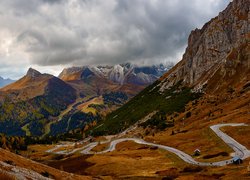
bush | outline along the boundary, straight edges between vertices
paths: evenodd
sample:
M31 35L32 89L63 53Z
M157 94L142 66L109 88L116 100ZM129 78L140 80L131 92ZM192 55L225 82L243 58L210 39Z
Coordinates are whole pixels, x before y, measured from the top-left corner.
M55 160L60 160L64 158L66 156L62 155L54 155L52 159Z
M203 167L199 166L188 166L184 168L182 172L191 172L189 173L201 172L203 169Z
M24 137L14 136L5 136L4 134L0 134L0 147L4 149L8 149L12 151L13 152L18 152L18 150L27 150L27 145L25 141L25 138Z
M191 116L191 112L190 111L186 113L186 118L192 117Z
M15 164L13 161L9 160L5 160L4 162L10 165L14 166Z
M162 180L164 179L165 180L171 180L175 179L179 177L179 173L177 169L178 168L171 168L168 170L158 171L155 173L161 176L163 176Z
M220 156L228 156L230 155L226 152L220 152L220 153L209 155L204 156L203 159L209 159L214 158Z
M41 175L45 177L50 177L50 174L46 171L44 172L42 172Z

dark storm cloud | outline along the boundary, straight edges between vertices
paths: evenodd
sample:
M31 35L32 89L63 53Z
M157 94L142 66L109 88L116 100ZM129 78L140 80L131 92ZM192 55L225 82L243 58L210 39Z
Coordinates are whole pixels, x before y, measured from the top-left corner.
M145 1L141 0L133 1L133 4L131 6L131 1L125 0L120 0L117 5L115 9L115 14L117 18L125 24L124 28L126 29L124 33L137 30L143 32L143 36L141 37L145 39L146 44L143 44L144 52L134 58L144 58L149 60L152 59L159 59L156 57L170 57L170 59L173 59L177 53L183 50L183 48L186 44L188 35L193 28L200 25L210 18L213 13L222 7L224 7L226 2L218 1L216 5L214 6L209 3L204 1L184 1L186 0L178 1ZM208 8L209 11L203 11L203 8ZM210 7L205 5L210 4ZM203 3L204 7L201 6ZM127 40L125 36L125 41ZM179 59L174 60L178 61Z
M0 62L9 59L12 53L20 56L31 64L36 64L41 66L52 65L72 65L120 63L130 61L137 63L149 63L162 62L168 60L177 62L182 54L187 42L188 35L192 29L199 27L226 7L230 0L104 0L42 0L38 1L30 0L4 0L0 2L0 23L1 21L0 34L1 38L0 43Z
M50 3L60 3L64 1L62 0L42 0L43 2Z

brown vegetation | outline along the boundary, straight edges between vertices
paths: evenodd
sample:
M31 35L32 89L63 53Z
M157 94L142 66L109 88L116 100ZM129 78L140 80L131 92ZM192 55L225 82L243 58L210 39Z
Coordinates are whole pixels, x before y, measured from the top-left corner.
M89 177L85 176L70 175L70 174L53 168L36 162L32 161L17 155L5 150L1 149L0 150L0 161L3 161L8 162L15 166L21 167L37 172L40 174L44 174L45 176L45 173L56 178L57 179L61 179L64 177L68 177L74 179L89 179Z

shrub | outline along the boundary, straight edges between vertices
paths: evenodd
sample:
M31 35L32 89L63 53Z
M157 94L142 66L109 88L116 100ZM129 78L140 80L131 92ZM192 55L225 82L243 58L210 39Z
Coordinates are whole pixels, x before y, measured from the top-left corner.
M201 172L203 169L203 167L199 166L188 166L184 168L182 172L191 172L192 173L197 172Z
M191 112L190 111L186 113L186 118L192 117L191 116Z
M10 165L13 165L14 167L15 163L13 161L9 160L5 160L4 162Z
M46 171L44 172L42 172L41 175L45 177L50 177L50 174Z

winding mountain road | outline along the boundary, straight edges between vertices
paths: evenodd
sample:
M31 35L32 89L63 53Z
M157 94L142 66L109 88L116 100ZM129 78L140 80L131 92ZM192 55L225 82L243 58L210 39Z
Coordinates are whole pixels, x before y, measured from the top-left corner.
M56 149L67 146L68 145L58 145L54 148L47 151L45 152L60 154L66 154L64 155L72 154L78 151L79 151L83 154L101 154L113 151L115 150L117 144L118 144L125 141L134 141L135 143L152 146L157 147L160 149L162 149L166 150L175 154L179 157L184 161L191 164L202 166L223 166L227 164L229 164L233 162L232 158L227 160L209 163L203 162L199 162L194 159L189 155L175 148L163 145L153 143L144 141L144 140L137 138L119 138L121 139L116 139L111 141L109 146L106 150L99 152L92 152L91 150L98 145L98 142L93 142L81 148L78 148L71 151L65 151L67 150L62 151L54 152ZM221 131L220 128L226 126L247 126L246 124L242 123L230 123L228 124L221 124L210 126L210 127L215 133L218 137L219 137L229 146L235 151L235 155L241 158L241 159L245 159L250 157L250 151L245 147L229 136Z

